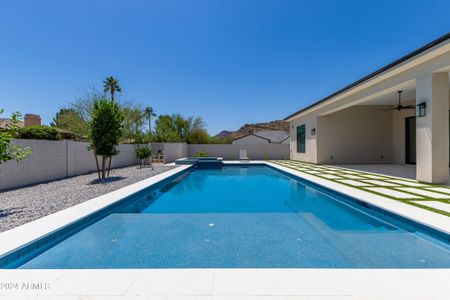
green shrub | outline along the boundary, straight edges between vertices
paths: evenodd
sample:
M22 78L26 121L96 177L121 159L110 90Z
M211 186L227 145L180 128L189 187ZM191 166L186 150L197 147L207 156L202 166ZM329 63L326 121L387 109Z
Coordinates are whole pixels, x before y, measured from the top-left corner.
M18 128L15 134L15 137L21 139L28 139L49 140L60 140L61 136L58 130L55 128L47 126L29 126L31 127Z
M208 156L207 152L203 151L200 151L196 153L195 152L194 157L206 157Z
M139 159L148 159L151 155L151 149L147 147L142 147L144 148L137 148L136 151L136 157Z

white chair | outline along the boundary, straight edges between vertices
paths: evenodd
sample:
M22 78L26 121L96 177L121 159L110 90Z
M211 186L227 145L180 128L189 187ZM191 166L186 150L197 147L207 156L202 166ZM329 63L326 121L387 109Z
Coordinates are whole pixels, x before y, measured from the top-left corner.
M242 162L248 162L249 160L248 156L247 155L247 150L245 149L241 149L239 152L239 160Z

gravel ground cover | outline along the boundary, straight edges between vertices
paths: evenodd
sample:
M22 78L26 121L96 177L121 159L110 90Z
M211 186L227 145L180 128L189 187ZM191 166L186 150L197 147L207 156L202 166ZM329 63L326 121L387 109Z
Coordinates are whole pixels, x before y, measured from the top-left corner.
M96 173L92 173L40 184L33 185L15 189L0 191L0 232L4 231L29 222L104 194L150 177L174 168L173 166L165 166L161 165L155 165L154 170L148 167L140 169L135 166L113 169L108 180L102 184L98 182Z

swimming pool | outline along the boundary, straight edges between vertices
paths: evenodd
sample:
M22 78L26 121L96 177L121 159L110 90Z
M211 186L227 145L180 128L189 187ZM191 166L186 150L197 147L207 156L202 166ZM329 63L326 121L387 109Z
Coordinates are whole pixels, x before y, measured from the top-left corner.
M264 165L226 166L213 169L191 169L159 185L147 189L124 201L92 224L86 223L63 238L55 245L10 262L6 267L31 269L90 268L446 268L450 267L450 244L446 240L435 237L421 228L375 209L365 206L354 200Z

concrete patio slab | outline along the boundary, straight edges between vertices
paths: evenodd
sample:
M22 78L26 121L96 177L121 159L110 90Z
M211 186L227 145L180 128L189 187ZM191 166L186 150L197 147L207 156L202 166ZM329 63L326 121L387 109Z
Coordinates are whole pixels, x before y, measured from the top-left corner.
M432 198L441 199L450 199L450 195L439 193L434 192L422 189L414 188L407 188L401 187L403 188L396 188L399 190L416 194Z
M404 192L396 191L391 189L378 187L374 187L370 188L367 188L367 190L373 191L378 193L387 195L392 197L406 199L421 199L422 197L416 195L410 194Z
M437 209L448 212L450 213L450 203L445 203L438 201L414 201L415 203L429 207Z

